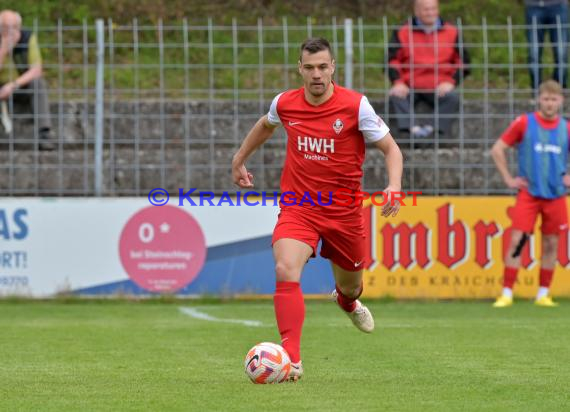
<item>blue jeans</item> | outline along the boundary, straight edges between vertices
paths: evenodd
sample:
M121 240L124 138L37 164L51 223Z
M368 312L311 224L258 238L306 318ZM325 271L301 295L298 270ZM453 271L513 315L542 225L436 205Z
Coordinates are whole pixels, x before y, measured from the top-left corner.
M526 31L529 50L528 58L531 86L536 91L541 82L541 62L545 32L548 31L552 45L554 58L556 64L552 78L557 81L565 88L567 87L567 77L568 55L567 49L568 43L568 4L559 4L561 5L548 6L544 7L534 6L526 8L526 25L530 27ZM544 25L550 25L550 27L544 27Z

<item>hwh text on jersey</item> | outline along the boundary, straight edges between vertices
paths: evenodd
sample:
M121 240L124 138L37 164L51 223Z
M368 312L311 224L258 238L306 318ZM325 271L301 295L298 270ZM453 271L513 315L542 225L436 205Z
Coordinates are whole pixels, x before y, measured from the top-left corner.
M297 135L298 150L300 151L321 153L325 154L330 153L334 153L334 139L318 138L310 137L306 136L302 137Z

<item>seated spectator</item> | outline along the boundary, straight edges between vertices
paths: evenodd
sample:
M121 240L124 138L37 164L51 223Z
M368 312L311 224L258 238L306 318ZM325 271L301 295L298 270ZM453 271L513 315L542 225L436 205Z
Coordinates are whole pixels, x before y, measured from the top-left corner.
M542 83L541 66L543 46L545 38L545 32L548 31L553 50L555 66L552 78L562 85L563 88L567 88L568 42L568 0L525 0L525 16L527 28L526 33L529 47L528 56L530 80L533 96L538 91L538 85Z
M389 77L393 85L390 90L390 102L396 115L399 130L408 132L415 138L426 139L434 133L449 135L453 118L459 107L459 98L455 89L463 77L467 75L469 58L466 50L460 50L460 34L457 28L451 24L442 20L439 15L438 0L415 0L414 5L414 16L411 21L405 24L395 31L390 42L389 55ZM413 107L422 100L434 109L434 115L439 122L419 123L416 116L410 116ZM438 124L438 130L434 129Z
M7 101L11 99L15 101L26 100L35 112L39 129L40 149L53 149L54 145L50 142L51 122L46 83L42 77L42 63L41 56L36 35L29 31L21 29L22 21L20 14L10 10L5 10L0 13L0 100Z

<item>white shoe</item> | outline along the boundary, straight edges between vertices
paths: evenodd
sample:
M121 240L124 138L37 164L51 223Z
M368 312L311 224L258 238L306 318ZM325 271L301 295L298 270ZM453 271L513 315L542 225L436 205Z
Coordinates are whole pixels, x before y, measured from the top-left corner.
M360 330L366 333L371 333L374 329L375 326L373 317L371 313L367 307L362 304L359 300L355 300L356 308L351 312L347 312L341 308L341 309L351 320L354 325ZM335 289L332 293L333 299L338 303L337 296L338 298L338 294Z
M411 130L411 134L414 138L419 139L424 139L429 137L433 134L434 130L433 126L429 125L425 125L421 126L415 125L417 126L413 126Z
M291 366L288 378L287 379L288 381L295 382L297 381L303 376L304 370L303 371L302 361L297 362L299 363L295 363L291 362Z

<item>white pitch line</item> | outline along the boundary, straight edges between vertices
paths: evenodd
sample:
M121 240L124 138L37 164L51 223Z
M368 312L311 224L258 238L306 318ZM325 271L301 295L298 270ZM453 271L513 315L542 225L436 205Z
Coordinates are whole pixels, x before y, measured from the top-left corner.
M212 316L198 310L194 308L184 307L179 307L180 312L193 318L198 319L214 322L232 323L237 324L242 324L246 326L257 327L264 326L262 322L254 320L228 319L223 319Z

